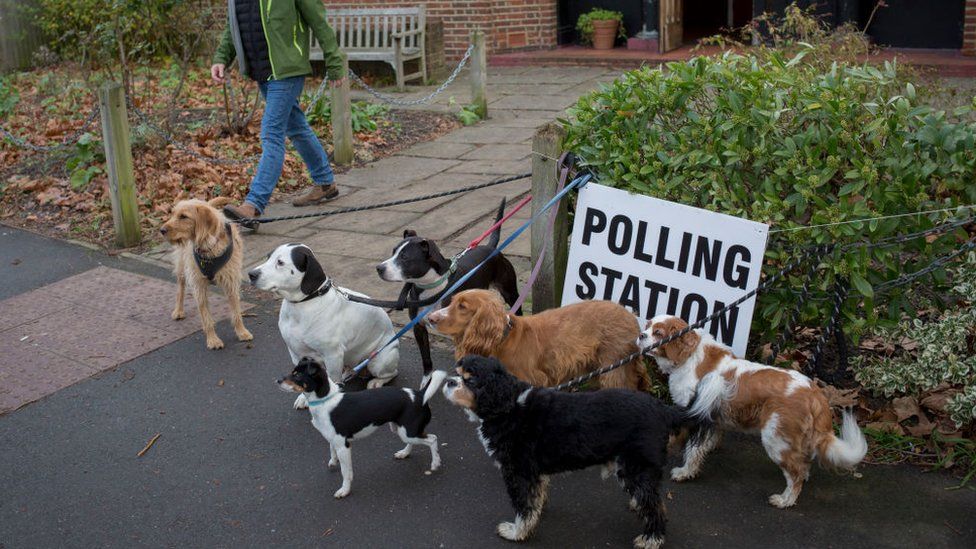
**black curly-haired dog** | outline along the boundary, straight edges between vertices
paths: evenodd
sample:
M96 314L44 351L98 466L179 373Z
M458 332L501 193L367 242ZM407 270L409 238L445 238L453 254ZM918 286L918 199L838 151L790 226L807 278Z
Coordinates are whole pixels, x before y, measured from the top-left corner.
M681 427L693 425L681 410L667 405L646 393L621 389L606 389L592 392L568 393L532 386L511 376L497 359L472 355L463 358L456 364L459 376L448 378L442 390L446 398L480 420L478 434L487 452L501 469L516 515L514 522L502 522L497 527L498 534L508 540L521 541L530 536L539 521L547 496L550 475L595 465L607 466L604 475L614 473L631 498L630 504L644 522L644 532L634 539L634 546L643 549L660 547L664 539L666 520L659 490L670 434Z

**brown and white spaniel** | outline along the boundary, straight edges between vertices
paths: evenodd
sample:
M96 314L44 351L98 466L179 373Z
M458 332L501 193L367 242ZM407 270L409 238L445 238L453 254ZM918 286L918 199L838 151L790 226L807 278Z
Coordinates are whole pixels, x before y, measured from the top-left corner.
M774 507L785 508L794 505L809 473L811 463L815 458L823 465L846 469L855 467L867 453L867 443L852 413L844 411L840 438L834 435L831 409L823 392L811 379L796 371L759 364L734 357L730 349L701 330L694 330L652 350L661 371L668 376L671 397L678 406L691 406L689 413L699 417L710 417L722 428L760 434L767 455L782 469L788 485L783 493L771 495L768 500ZM671 472L672 479L678 481L689 479L697 475L707 453L719 443L719 433L713 430L704 436L692 438L684 448L685 463ZM674 316L662 315L652 319L640 336L637 344L645 350L688 327L685 321Z
M589 301L549 310L530 316L516 316L508 313L508 309L497 292L475 289L462 292L453 297L450 305L428 315L427 319L438 332L454 338L456 359L471 355L495 357L518 379L538 386L552 386L612 363L637 351L635 342L640 329L633 314L620 305L606 301ZM598 379L602 387L644 389L649 386L646 369L638 358Z

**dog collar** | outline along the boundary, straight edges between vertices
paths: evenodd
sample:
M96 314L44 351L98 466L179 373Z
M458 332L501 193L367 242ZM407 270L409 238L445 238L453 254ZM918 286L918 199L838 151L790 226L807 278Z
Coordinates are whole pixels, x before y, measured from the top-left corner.
M232 228L229 223L225 223L225 228L228 239L228 244L223 253L216 257L209 258L202 256L198 248L194 248L193 253L194 259L201 273L211 282L213 282L217 273L227 264L230 259L234 249Z
M333 393L321 399L315 400L308 400L307 402L309 407L319 406L323 404L338 394L339 393Z
M326 294L333 288L333 284L331 279L327 279L325 283L317 290L311 294L308 295L303 299L296 303L302 303L316 298Z
M453 258L448 270L446 272L433 282L429 283L413 282L415 286L424 290L429 290L438 287L448 279L452 275L456 272L459 257Z

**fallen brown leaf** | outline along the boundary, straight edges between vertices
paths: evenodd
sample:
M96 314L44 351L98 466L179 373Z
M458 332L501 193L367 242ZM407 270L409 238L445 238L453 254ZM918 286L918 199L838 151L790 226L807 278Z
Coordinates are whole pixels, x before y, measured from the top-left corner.
M877 422L868 423L865 427L873 430L895 434L903 434L903 429L898 423L885 421Z
M850 407L854 406L858 403L859 391L858 387L846 390L839 389L830 385L825 385L822 389L828 400L829 405L833 407Z

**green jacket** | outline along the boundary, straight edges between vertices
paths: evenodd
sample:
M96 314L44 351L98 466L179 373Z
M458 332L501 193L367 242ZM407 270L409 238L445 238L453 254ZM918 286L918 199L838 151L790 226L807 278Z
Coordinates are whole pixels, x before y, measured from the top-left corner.
M259 0L261 19L268 48L269 57L272 68L272 79L280 79L312 73L309 57L310 31L315 35L322 49L328 78L334 81L346 76L342 71L342 59L335 33L326 21L325 10L322 0ZM249 74L238 27L234 0L228 0L228 22L213 60L215 64L229 65L236 57L242 74Z

